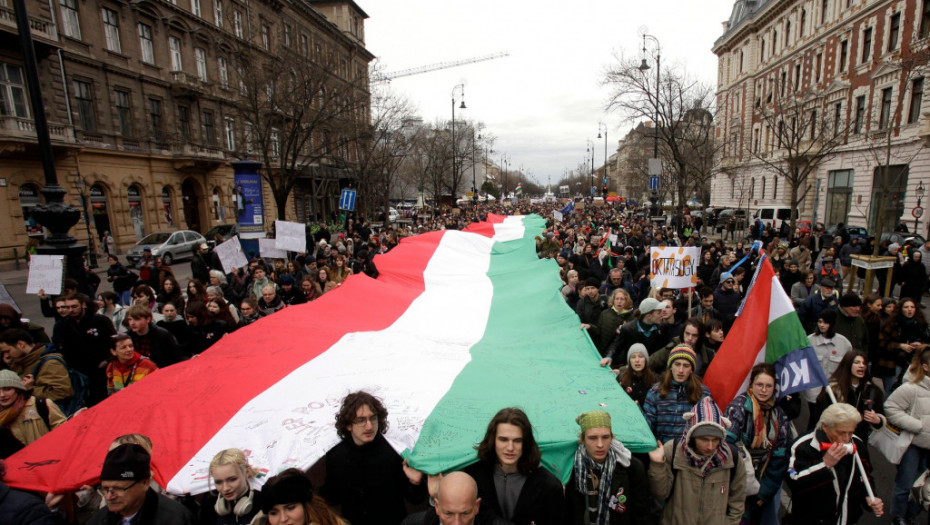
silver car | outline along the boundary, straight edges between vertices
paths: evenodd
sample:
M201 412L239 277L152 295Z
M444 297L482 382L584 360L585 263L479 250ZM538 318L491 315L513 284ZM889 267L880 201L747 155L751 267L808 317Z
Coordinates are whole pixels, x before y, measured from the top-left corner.
M188 258L193 256L194 249L201 244L206 243L206 239L199 233L189 230L167 231L151 233L140 241L130 249L126 256L127 260L130 264L135 265L143 258L143 252L145 248L150 248L154 257L160 257L165 264L169 265L174 261L181 258Z

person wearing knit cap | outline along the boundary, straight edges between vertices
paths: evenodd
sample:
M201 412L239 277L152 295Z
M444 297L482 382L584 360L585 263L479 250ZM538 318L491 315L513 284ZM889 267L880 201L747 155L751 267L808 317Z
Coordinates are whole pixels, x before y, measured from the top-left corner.
M598 331L598 320L603 309L600 300L599 288L601 284L600 280L595 277L588 277L580 294L579 300L576 306L575 311L581 322L581 327L586 330L593 341L597 341Z
M659 381L647 394L643 408L643 413L655 436L663 443L674 439L680 436L685 426L682 416L698 401L711 396L710 392L695 373L696 355L691 346L680 344L669 353L668 368Z
M333 511L321 496L314 495L312 482L301 471L295 468L289 468L270 478L263 487L260 499L261 507L269 525L285 524L290 525L345 525L346 521Z
M645 346L640 343L634 343L628 351L628 364L619 370L618 381L623 389L637 405L641 410L648 392L656 382L656 375L648 365L649 354Z
M648 473L650 492L654 498L665 503L660 525L695 524L706 525L726 525L739 523L745 506L746 469L737 449L724 441L730 422L720 412L713 400L709 397L702 399L682 415L686 425L679 437L664 444L658 441L659 447L649 453L651 463ZM694 512L697 507L701 509L700 513Z
M478 461L462 470L471 476L477 484L481 505L478 516L483 520L492 516L503 519L514 525L562 525L563 490L561 482L540 464L541 456L529 418L521 408L509 407L499 410L488 424L484 437L476 447Z
M150 485L152 475L150 454L144 447L134 443L118 445L107 453L101 470L99 491L105 500L106 507L99 510L88 520L87 525L103 525L116 524L189 525L193 522L190 512L181 504L155 491Z
M572 475L565 489L565 523L576 525L600 525L645 524L649 516L649 499L644 465L613 435L610 413L597 410L580 414L576 420L581 429L579 443L576 449Z
M628 351L633 343L642 343L650 354L664 347L669 342L669 335L660 326L664 310L670 303L652 298L647 298L641 301L636 313L636 318L624 324L617 330L617 334L607 349L607 356L600 361L600 366L610 366L617 372L620 366L626 364Z
M66 418L60 409L53 401L46 399L37 399L26 387L17 373L11 370L0 370L0 426L5 427L13 436L24 445L30 444L65 422Z
M851 344L853 349L868 353L870 344L869 338L868 327L862 315L862 309L863 303L861 298L854 292L846 292L840 296L837 312L835 328L836 333L840 334L847 338Z

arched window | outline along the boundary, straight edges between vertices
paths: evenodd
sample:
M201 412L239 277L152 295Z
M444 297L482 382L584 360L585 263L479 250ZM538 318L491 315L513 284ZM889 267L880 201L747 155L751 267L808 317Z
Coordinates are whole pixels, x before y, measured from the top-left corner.
M141 240L145 235L145 229L144 212L142 202L142 189L136 184L131 184L127 190L128 196L129 212L131 221L136 237Z
M112 233L108 210L108 205L107 198L104 186L97 184L93 184L90 188L90 198L91 212L98 237L102 237L107 231Z

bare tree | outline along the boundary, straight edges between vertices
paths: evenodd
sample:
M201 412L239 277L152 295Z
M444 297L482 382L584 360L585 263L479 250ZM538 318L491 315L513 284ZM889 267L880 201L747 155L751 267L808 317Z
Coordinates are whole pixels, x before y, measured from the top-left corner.
M245 140L263 162L262 177L270 186L277 208L277 218L285 219L288 198L301 177L311 177L313 168L326 165L344 169L350 165L350 143L367 138L357 133L360 129L357 123L369 121L369 101L367 69L346 66L355 64L354 57L332 51L306 57L283 45L272 54L244 41L236 41L229 44L235 51L231 56L232 78L238 83L237 116L246 126Z

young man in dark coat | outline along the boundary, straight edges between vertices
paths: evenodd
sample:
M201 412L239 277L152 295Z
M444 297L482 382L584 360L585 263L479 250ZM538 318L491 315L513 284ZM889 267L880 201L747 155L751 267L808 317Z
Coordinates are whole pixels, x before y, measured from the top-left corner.
M350 394L344 399L336 420L336 430L342 441L325 455L326 478L320 492L327 502L339 509L341 516L353 525L397 525L406 517L405 499L411 503L416 504L424 500L427 494L426 477L420 472L408 466L383 436L387 429L387 411L380 400L366 392L361 391Z
M87 405L92 406L107 397L105 368L110 359L111 337L117 334L110 319L89 309L87 296L76 294L63 297L65 316L58 320L53 327L52 341L60 350L67 364L87 376L89 381L88 390Z
M504 408L493 417L481 442L476 448L479 460L463 470L476 480L481 504L479 515L492 515L517 525L561 525L563 521L563 491L561 483L556 477L541 466L541 455L533 434L531 423L525 413L520 408Z
M173 335L166 329L155 325L152 321L152 312L146 305L134 304L127 311L126 315L130 329L130 335L134 347L142 356L150 358L160 369L176 363L183 359L179 344Z

